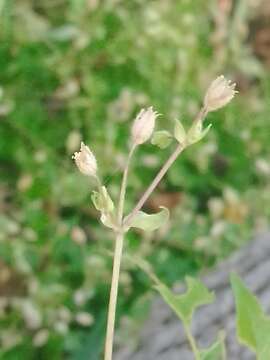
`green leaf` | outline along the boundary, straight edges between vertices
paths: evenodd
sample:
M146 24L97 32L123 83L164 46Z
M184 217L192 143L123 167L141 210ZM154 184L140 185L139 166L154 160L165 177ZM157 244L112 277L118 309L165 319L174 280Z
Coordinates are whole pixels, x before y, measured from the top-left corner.
M98 211L100 211L101 215L100 219L104 226L114 229L116 228L116 224L114 210L114 204L105 186L101 186L103 187L100 187L99 191L93 191L91 197L93 203L95 207Z
M203 283L196 279L187 276L186 280L187 286L187 292L181 295L176 295L162 283L158 284L156 288L159 292L165 301L174 311L179 317L186 325L190 325L194 311L200 306L214 302L214 294L207 289Z
M165 130L161 130L155 132L151 140L151 143L163 149L167 147L171 144L172 140L172 134L169 132Z
M219 337L219 341L218 339L212 346L207 349L203 350L200 351L200 359L203 360L225 360L226 358L226 353L224 340L224 336L222 333Z
M181 122L177 120L175 122L174 132L174 136L179 143L184 144L186 140L186 132Z
M137 214L133 219L129 227L132 227L139 228L145 231L153 231L161 227L164 223L168 221L169 216L169 212L167 208L163 207L162 206L162 210L158 213L154 214L147 214L140 210Z
M100 217L100 221L101 221L103 225L107 227L115 230L117 228L115 219L113 215L111 214L107 214L103 212L102 212Z
M102 186L98 192L97 191L93 191L91 197L94 205L97 210L99 211L108 213L113 211L114 209L114 204L105 186Z
M203 139L211 128L212 124L210 124L204 129L203 130L202 121L198 121L193 124L189 130L187 136L187 141L188 145L194 144L195 143Z
M236 304L237 318L237 332L239 340L241 343L247 346L256 352L258 360L270 360L270 318L265 315L257 299L244 285L240 279L236 274L231 274L231 282Z

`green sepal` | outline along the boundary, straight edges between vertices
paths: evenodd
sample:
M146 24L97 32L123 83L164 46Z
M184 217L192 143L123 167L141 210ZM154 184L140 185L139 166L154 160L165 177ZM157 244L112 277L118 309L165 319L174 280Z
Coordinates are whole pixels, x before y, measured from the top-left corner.
M174 135L175 139L181 144L185 144L186 143L186 139L187 135L185 130L184 127L180 121L176 120L175 119Z
M201 140L206 136L212 125L213 124L209 124L204 130L203 128L202 121L197 121L199 122L196 122L192 125L187 134L187 144L190 145L191 145Z

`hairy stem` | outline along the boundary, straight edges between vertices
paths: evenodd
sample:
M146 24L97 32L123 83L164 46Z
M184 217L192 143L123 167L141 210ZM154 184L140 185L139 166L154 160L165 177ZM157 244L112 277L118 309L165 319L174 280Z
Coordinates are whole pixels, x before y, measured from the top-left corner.
M196 343L195 339L192 334L189 326L185 324L184 323L185 332L189 342L190 346L195 358L195 360L200 360L200 354L198 349Z
M124 236L122 232L117 234L115 244L114 258L113 265L113 272L112 276L110 296L108 314L107 323L107 327L105 345L105 351L104 360L112 360L113 342L114 335L115 319L116 309L118 290L119 279L121 260L122 255L123 245Z
M178 144L174 151L167 160L162 167L152 182L142 196L130 214L126 217L124 221L124 225L127 226L129 225L134 217L143 206L149 197L155 189L166 173L170 167L183 150L185 148L180 144Z

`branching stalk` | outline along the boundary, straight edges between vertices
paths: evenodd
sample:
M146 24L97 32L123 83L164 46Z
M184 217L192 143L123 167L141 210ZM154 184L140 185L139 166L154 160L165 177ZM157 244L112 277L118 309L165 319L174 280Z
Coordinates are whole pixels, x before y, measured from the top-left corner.
M160 170L152 182L142 196L130 214L124 219L123 224L126 228L130 224L132 220L140 210L148 199L159 183L167 172L170 167L181 153L184 149L186 147L182 144L178 144L173 152L165 163ZM207 109L203 106L200 111L198 113L193 122L194 124L200 121L204 120L207 114Z
M152 182L142 196L130 214L125 218L124 223L125 226L128 226L141 208L142 208L145 203L155 189L156 187L162 179L170 167L183 150L185 148L180 144L178 144L173 152L168 159L164 164Z

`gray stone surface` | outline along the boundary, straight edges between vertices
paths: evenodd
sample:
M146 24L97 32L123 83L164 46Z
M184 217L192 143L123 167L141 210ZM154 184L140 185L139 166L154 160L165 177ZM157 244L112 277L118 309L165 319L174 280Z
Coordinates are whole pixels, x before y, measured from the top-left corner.
M195 315L193 325L193 332L199 344L203 347L207 346L215 340L219 331L224 329L226 333L226 338L227 356L229 360L251 360L255 359L255 355L246 348L239 345L236 338L235 329L235 312L233 297L229 282L229 276L232 270L237 272L249 288L256 293L265 310L270 313L270 234L264 234L236 253L226 261L222 263L215 269L201 277L203 281L210 289L215 291L216 297L215 303L201 308ZM115 360L192 360L193 357L189 349L181 323L161 298L157 298L152 305L152 310L142 330L138 345L136 349L131 350L127 348L119 350L114 356ZM183 288L181 284L176 291L182 292Z

